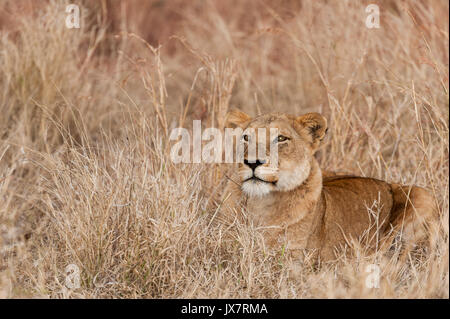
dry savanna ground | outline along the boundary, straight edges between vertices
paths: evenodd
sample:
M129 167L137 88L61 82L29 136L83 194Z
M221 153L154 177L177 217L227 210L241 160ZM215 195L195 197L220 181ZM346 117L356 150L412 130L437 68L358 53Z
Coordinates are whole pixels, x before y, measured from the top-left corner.
M0 0L0 297L83 298L448 298L449 280L449 144L449 27L448 2L444 0L414 1L266 0L184 1L180 0L140 1L70 1L80 6L81 29L66 28L66 1ZM314 269L295 261L282 248L271 250L264 246L260 231L248 221L238 221L229 228L213 221L227 177L213 164L175 164L170 161L170 142L168 136L172 127L192 128L192 120L202 120L203 126L223 128L225 112L234 107L253 115L275 110L297 114L313 111L325 114L330 126L327 140L317 155L321 168L428 187L440 211L432 249L424 256L409 255L406 260L378 255L364 256L355 244L355 258L341 258L337 263ZM372 2L380 7L380 28L367 28L365 7ZM378 289L366 284L372 263L380 267L380 280ZM80 287L67 288L66 275L74 275L71 263L79 269Z

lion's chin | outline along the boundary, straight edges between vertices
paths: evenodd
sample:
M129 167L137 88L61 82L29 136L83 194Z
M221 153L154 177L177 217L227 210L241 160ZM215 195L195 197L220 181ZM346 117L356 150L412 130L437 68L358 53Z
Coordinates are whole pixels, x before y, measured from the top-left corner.
M261 197L266 195L270 193L272 189L272 185L269 183L261 181L253 180L248 180L242 184L242 191L246 194L251 197Z

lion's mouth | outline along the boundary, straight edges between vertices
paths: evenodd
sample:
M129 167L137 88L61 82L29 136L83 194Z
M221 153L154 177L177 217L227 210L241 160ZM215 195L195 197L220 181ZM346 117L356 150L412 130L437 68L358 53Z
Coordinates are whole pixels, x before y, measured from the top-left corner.
M243 181L243 183L247 182L248 181L255 181L262 182L275 185L277 183L274 181L267 181L260 178L257 178L259 177L252 175L254 176L250 177Z

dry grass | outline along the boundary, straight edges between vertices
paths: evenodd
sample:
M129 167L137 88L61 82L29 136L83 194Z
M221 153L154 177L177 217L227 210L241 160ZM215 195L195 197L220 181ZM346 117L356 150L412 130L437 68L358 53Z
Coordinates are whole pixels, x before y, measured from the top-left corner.
M66 29L64 7L62 1L22 2L27 11L14 1L0 0L0 17L6 17L0 28L0 297L104 298L198 298L202 297L257 298L448 298L449 281L448 202L449 26L448 1L374 1L381 6L381 29L367 29L364 25L366 3L338 1L193 1L189 6L183 1L83 1L81 30ZM202 164L174 165L169 158L170 145L167 134L173 126L190 127L193 119L202 119L205 126L223 126L224 113L231 107L238 107L253 115L275 110L299 114L311 111L323 112L331 124L329 138L317 157L323 168L429 187L439 208L439 233L432 251L422 259L411 256L406 263L395 258L362 257L314 270L293 261L282 249L273 252L264 247L260 231L245 221L228 229L211 222L218 205L216 199L225 182L214 167ZM81 288L65 288L65 269L68 264L76 264L81 270ZM366 265L380 264L381 280L379 289L366 288Z

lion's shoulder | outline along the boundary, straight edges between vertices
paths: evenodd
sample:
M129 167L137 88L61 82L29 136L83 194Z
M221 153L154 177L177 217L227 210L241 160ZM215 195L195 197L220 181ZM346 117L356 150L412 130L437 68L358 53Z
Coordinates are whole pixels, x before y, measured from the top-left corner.
M340 176L329 176L323 178L323 190L336 195L340 195L346 197L352 197L357 196L357 198L373 198L376 194L381 200L385 199L392 200L392 189L390 184L384 181L375 178L350 175L344 175Z

